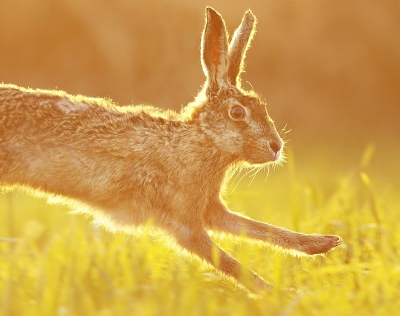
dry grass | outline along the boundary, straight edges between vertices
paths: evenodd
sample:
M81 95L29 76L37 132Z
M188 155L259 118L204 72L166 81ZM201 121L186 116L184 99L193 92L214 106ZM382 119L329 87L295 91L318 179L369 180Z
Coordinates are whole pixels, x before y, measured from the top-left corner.
M364 173L350 172L345 175L335 176L322 165L313 165L313 173L300 166L294 166L289 158L289 165L272 173L265 183L265 174L258 175L251 185L247 186L251 179L245 178L232 193L233 183L229 195L232 210L243 211L254 218L305 232L334 233L343 236L344 244L325 256L296 258L278 252L263 245L225 236L213 236L223 248L276 286L276 290L262 297L255 298L229 278L219 274L210 266L184 252L179 251L158 232L146 233L140 236L129 236L122 234L111 234L89 223L87 219L67 214L67 209L16 192L0 194L0 315L353 315L394 315L400 308L399 292L400 280L399 252L400 240L397 223L400 200L394 184L379 185L369 178L365 168L369 161L367 149L361 167ZM295 288L298 292L285 290Z

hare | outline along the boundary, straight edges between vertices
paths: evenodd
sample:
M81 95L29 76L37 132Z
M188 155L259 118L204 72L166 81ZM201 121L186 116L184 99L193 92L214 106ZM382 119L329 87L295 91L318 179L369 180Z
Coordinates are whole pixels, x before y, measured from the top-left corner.
M65 197L86 206L85 210L113 230L129 231L150 221L174 237L178 245L203 259L225 274L231 276L254 292L271 287L261 277L246 268L216 245L207 234L208 229L235 235L244 234L249 238L266 242L287 250L311 255L325 253L342 242L339 236L303 234L250 219L230 211L221 197L221 191L232 167L247 164L258 166L279 161L284 144L267 112L266 107L255 92L242 90L239 77L243 69L245 55L254 34L256 19L250 10L246 12L242 21L229 43L224 20L214 9L206 7L206 20L201 42L201 62L206 81L199 95L179 112L163 111L150 106L119 106L106 99L73 96L61 91L34 90L6 84L0 84L0 182L3 187L21 187L40 192Z

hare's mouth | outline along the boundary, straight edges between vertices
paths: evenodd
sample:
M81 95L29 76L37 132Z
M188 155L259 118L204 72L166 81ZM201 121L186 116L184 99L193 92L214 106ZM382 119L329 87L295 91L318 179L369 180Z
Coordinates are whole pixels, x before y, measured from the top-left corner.
M273 160L274 161L278 161L280 159L281 155L281 150L280 150L276 152L275 153Z
M255 153L254 153L250 155L246 155L245 160L250 164L255 164L260 165L265 164L278 162L280 160L281 156L281 152L274 153L269 151L265 151L261 152L262 151Z

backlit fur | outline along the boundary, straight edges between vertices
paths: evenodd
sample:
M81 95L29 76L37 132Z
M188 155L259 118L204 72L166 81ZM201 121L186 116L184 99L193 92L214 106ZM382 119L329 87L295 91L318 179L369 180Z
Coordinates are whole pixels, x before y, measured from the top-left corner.
M118 106L109 100L70 95L61 91L35 90L4 84L0 85L0 182L3 187L20 187L64 197L82 204L86 212L98 218L111 229L130 231L150 221L173 236L179 245L210 263L222 272L239 280L254 291L269 288L260 276L246 269L212 242L206 230L210 229L236 235L245 233L249 238L270 243L284 249L312 255L326 252L340 243L340 238L332 235L313 235L303 234L255 221L229 211L221 197L224 181L233 165L254 164L261 166L279 160L284 145L267 113L265 105L255 92L244 92L239 85L245 54L254 33L255 17L248 10L228 49L228 41L224 20L215 10L207 7L202 42L202 62L206 82L199 96L179 113L160 110L150 106ZM246 109L243 120L233 120L228 111L236 104ZM213 248L220 252L215 257Z

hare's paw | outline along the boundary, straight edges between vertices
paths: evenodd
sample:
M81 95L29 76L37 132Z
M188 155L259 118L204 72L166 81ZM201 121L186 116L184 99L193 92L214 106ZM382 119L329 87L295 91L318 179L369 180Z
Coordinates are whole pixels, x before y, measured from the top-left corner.
M341 244L342 241L341 237L334 235L306 235L304 239L302 244L301 251L309 255L322 254L326 253L333 248Z

